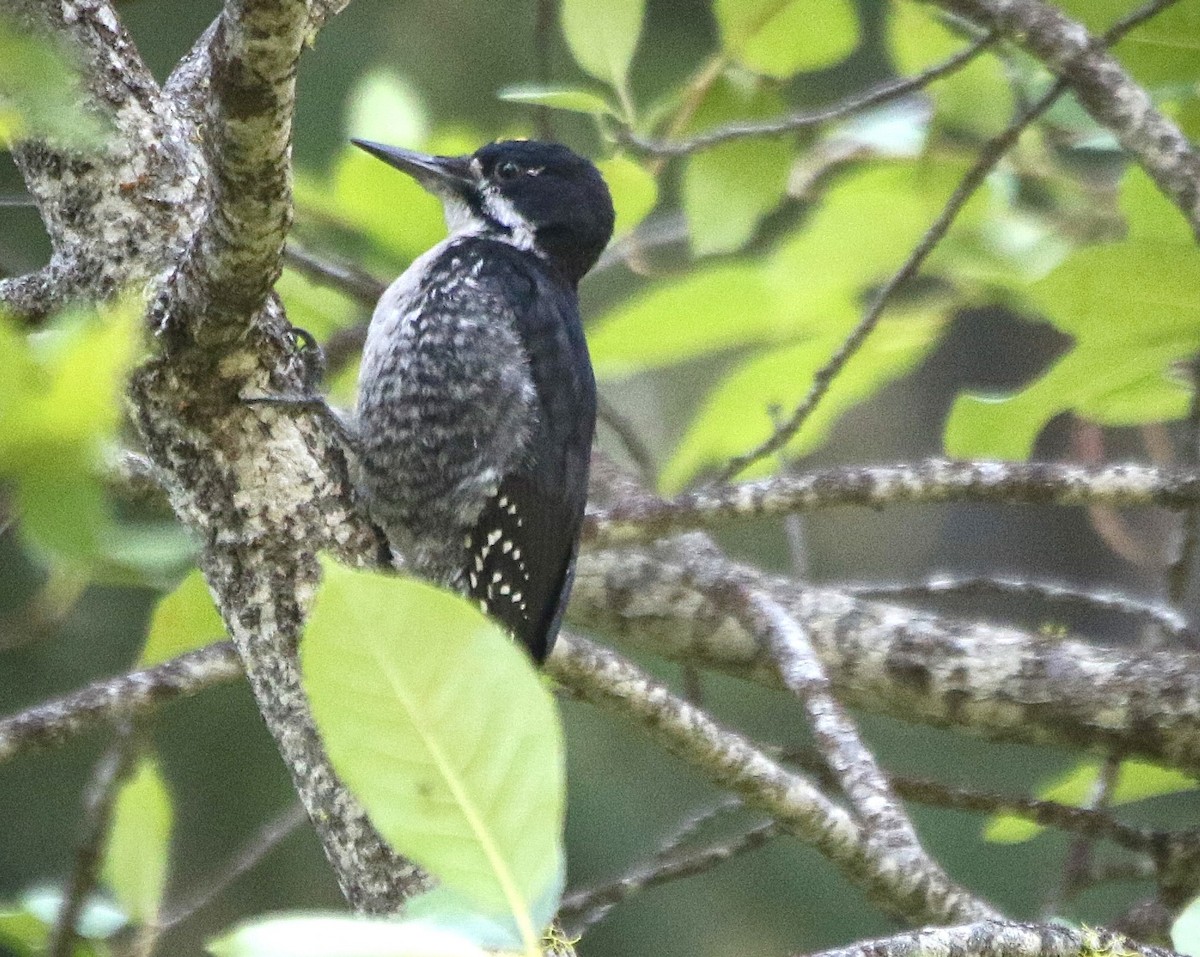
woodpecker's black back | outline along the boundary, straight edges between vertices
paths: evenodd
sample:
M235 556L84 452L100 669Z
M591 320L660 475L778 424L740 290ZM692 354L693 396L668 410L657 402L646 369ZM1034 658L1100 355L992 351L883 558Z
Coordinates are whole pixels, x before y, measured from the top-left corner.
M521 142L488 145L470 157L428 157L374 144L359 144L416 177L445 202L451 236L414 262L379 301L364 351L357 412L361 481L374 518L417 572L470 595L517 636L539 662L551 649L568 596L587 491L588 465L595 418L595 387L578 311L575 285L604 248L612 229L612 203L595 167L559 145Z

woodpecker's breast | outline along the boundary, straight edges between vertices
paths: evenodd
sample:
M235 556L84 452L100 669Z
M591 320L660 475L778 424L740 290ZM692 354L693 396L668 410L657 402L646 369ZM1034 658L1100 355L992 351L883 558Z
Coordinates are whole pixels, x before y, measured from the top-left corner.
M397 545L415 551L417 561L433 577L446 578L460 554L449 555L450 536L461 551L461 528L473 522L501 479L524 455L535 420L536 395L528 360L515 327L514 303L523 293L522 288L496 284L487 275L487 262L470 241L451 238L417 259L380 299L369 330L360 375L357 423L361 438L361 479L376 519Z

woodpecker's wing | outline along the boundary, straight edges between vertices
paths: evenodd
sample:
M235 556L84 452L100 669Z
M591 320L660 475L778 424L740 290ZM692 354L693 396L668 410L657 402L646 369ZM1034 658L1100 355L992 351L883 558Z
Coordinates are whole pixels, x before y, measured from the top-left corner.
M532 286L512 281L509 287L527 290L514 305L515 326L527 356L535 390L535 418L526 453L502 479L496 492L488 501L470 535L465 579L472 595L523 642L536 660L542 661L552 648L570 591L579 532L586 503L589 461L596 410L595 386L573 288L554 277L538 262L503 243L489 243L487 261L498 271L513 270L533 279Z

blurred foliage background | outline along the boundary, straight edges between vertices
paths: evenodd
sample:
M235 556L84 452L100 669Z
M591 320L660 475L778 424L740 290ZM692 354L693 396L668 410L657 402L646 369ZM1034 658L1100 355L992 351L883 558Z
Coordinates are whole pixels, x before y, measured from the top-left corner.
M1008 48L987 53L930 91L840 123L660 161L615 145L625 123L643 135L683 137L725 123L830 103L895 74L910 75L961 49L968 39L917 3L793 3L764 31L756 1L649 0L639 29L638 4L614 3L608 37L562 29L557 4L476 0L357 0L321 34L301 65L295 143L298 245L388 280L443 234L438 204L391 170L346 146L350 134L436 151L467 151L494 137L551 134L602 162L620 209L618 244L581 291L602 394L645 441L661 489L673 492L770 435L932 221L985 140L1051 81L1032 61ZM926 456L1163 460L1176 452L1190 391L1179 365L1200 347L1200 263L1182 220L1075 105L1065 98L990 177L918 280L903 287L881 324L786 451L757 463L753 475L804 465L917 459ZM68 379L79 418L47 429L45 417L1 419L0 470L26 523L0 539L0 713L172 652L143 648L152 607L189 569L191 544L159 517L111 506L85 466L65 470L63 455L99 455L76 438L120 429L102 396L134 354L81 318L49 352L6 340L0 374L11 385L33 368ZM1038 576L1153 595L1161 591L1175 528L1165 515L974 506L823 512L789 524L760 520L721 533L731 553L815 581L921 581L934 572ZM818 856L784 838L699 878L637 895L584 938L584 955L781 953L819 948L890 929ZM170 706L151 730L174 807L167 900L185 899L293 797L246 688L237 685ZM686 769L605 717L567 702L570 886L608 879L651 853L682 821L718 798ZM1017 917L1051 912L1099 923L1137 898L1138 887L1108 885L1068 902L1054 900L1067 838L1045 833L1017 843L983 842L979 817L915 808L920 833L950 873ZM0 767L0 902L61 879L71 864L83 785L103 743L95 738ZM864 732L890 770L1008 792L1034 790L1077 765L1078 755L977 742L949 733L864 716ZM239 917L278 909L335 906L340 899L315 837L301 828L209 906L169 932L161 952L191 953ZM1185 0L1116 51L1194 138L1200 127L1200 1ZM119 11L160 80L219 11L217 2L132 0ZM806 739L800 708L747 683L704 675L704 698L718 716L766 741L793 745ZM1134 627L1097 613L980 597L938 599L939 608L1118 642L1136 641ZM290 269L279 284L293 322L325 340L366 320L364 306ZM11 276L44 263L49 246L31 207L0 206L0 272ZM1129 814L1150 824L1192 820L1199 802L1186 783L1172 782ZM1062 5L1100 30L1135 4L1073 0ZM351 359L330 380L336 399L351 402L355 370ZM8 158L0 160L0 196L20 197L20 179ZM183 647L219 626L205 618L172 632ZM613 432L602 426L601 446L627 459ZM82 380L69 355L96 358ZM38 69L9 59L8 79ZM675 668L648 661L661 677L679 682Z

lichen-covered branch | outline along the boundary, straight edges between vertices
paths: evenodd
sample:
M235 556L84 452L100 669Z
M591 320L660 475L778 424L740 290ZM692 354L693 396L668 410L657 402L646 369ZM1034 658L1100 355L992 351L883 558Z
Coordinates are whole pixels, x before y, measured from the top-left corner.
M546 665L549 673L580 697L623 718L636 721L660 744L707 776L715 785L740 795L749 807L760 809L777 819L783 828L813 845L885 910L914 924L996 916L991 908L952 883L939 871L908 867L906 861L877 849L845 810L833 803L805 778L780 766L739 734L721 726L701 710L680 699L618 655L573 636L562 636Z
M666 501L651 497L624 497L606 509L589 514L584 523L584 542L596 547L651 541L673 531L709 527L728 520L851 505L875 508L899 504L965 502L1067 506L1104 504L1114 506L1194 507L1200 500L1200 469L1128 464L1093 467L1064 463L973 462L930 460L911 464L833 468L693 491Z
M1062 924L1022 924L990 921L966 926L935 928L857 943L852 946L811 954L806 957L925 957L934 953L953 957L1091 957L1098 954L1118 954L1130 957L1177 957L1172 950L1140 944L1121 934L1102 929L1075 928Z
M1133 652L1050 638L1007 627L956 619L858 599L835 589L809 587L716 557L705 539L686 535L646 552L608 551L588 555L580 562L568 619L578 626L617 635L650 652L779 686L777 669L753 634L697 581L742 580L768 592L806 631L842 703L899 718L1010 741L1110 750L1159 761L1187 770L1200 771L1200 656L1183 652Z
M72 693L47 701L14 715L0 719L0 764L32 749L58 745L78 735L150 712L168 701L196 694L209 687L236 679L243 674L241 664L231 643L225 641L187 653L157 666L94 682Z
M1044 0L927 0L986 29L995 30L1017 42L1070 85L1081 105L1096 122L1108 129L1182 213L1200 239L1200 155L1175 124L1155 108L1149 94L1127 74L1117 57L1078 23ZM1154 12L1169 5L1168 0L1160 0L1148 7Z

